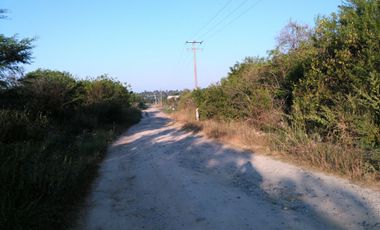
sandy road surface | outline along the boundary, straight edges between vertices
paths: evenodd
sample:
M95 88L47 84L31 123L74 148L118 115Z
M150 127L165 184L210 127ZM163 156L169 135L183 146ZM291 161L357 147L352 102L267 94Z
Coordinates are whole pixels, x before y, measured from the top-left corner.
M358 187L344 180L318 173L308 172L291 165L262 156L230 148L217 143L183 131L170 125L171 121L155 109L149 109L140 123L132 128L110 147L108 155L101 167L100 174L84 207L75 229L92 229L96 230L117 229L293 229L380 229L380 193Z

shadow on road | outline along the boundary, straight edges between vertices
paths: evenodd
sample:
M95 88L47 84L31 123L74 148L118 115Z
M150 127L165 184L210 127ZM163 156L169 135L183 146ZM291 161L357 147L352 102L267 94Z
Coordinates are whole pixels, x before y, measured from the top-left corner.
M276 184L272 184L266 181L265 176L260 173L252 162L253 153L229 148L213 141L206 141L202 138L170 126L171 120L154 111L146 114L139 125L131 128L128 132L129 137L143 132L147 133L126 143L122 138L114 144L113 148L122 148L128 145L128 150L120 154L110 155L106 160L111 161L135 154L133 150L137 149L149 151L153 149L159 150L157 155L135 156L139 157L160 157L164 155L176 160L179 166L216 179L221 178L233 188L239 190L247 197L270 211L271 218L264 213L252 216L252 220L260 221L259 218L268 219L272 218L278 223L283 223L285 227L300 229L305 227L309 229L380 229L380 215L367 203L361 198L349 191L341 191L337 192L334 184L324 182L313 174L305 173L295 179L288 177L284 178ZM327 205L326 207L310 201L318 200ZM337 193L328 193L333 190ZM242 196L235 199L243 199ZM338 221L337 216L341 217Z

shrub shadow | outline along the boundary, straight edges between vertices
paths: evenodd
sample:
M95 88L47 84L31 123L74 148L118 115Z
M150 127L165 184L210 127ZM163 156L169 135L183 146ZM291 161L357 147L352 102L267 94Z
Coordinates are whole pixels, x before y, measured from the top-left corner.
M349 228L356 229L380 229L380 216L368 202L349 191L333 192L340 189L333 184L324 183L319 177L305 172L298 180L285 177L276 184L270 184L252 162L253 153L229 148L215 141L205 140L200 137L192 135L195 127L177 129L170 126L171 119L162 116L156 111L149 111L140 124L131 128L128 132L128 137L144 132L150 132L128 142L121 140L114 145L115 148L127 147L128 149L145 148L149 158L158 156L149 155L149 150L156 149L162 149L162 153L176 160L181 167L215 178L221 178L235 189L241 191L247 201L263 206L263 213L247 221L248 229L254 228L256 223L273 219L278 223L284 223L277 228L305 229L345 229ZM317 204L318 199L326 201L329 205L326 209L344 212L339 214L344 220L339 222ZM123 151L122 154L109 156L107 160L118 160L123 157L134 155L133 151ZM350 223L343 223L346 219ZM271 216L265 216L269 212ZM272 230L271 225L267 227Z

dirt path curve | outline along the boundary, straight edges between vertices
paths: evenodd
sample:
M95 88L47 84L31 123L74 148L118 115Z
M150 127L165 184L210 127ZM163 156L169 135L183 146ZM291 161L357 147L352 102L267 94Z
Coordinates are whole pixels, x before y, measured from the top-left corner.
M140 123L132 128L110 147L108 155L101 167L99 176L88 199L75 229L107 230L112 229L282 229L380 229L380 193L358 187L344 180L318 173L308 172L291 165L262 156L234 149L183 131L170 125L171 120L155 109L149 109Z

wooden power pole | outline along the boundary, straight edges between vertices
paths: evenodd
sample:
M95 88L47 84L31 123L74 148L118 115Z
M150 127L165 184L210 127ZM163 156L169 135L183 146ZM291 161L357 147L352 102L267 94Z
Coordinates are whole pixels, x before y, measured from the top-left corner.
M192 48L194 57L194 73L195 89L197 89L199 88L198 84L197 73L197 69L196 52L201 49L195 47L199 44L200 45L204 42L202 41L197 41L193 40L195 41L186 41L187 44L192 44ZM195 115L197 122L199 119L199 110L200 109L196 108Z
M195 85L195 89L196 89L200 88L198 87L197 70L196 51L201 50L195 46L198 44L202 44L204 42L202 41L186 41L187 44L192 44L192 47L194 59L194 77Z

